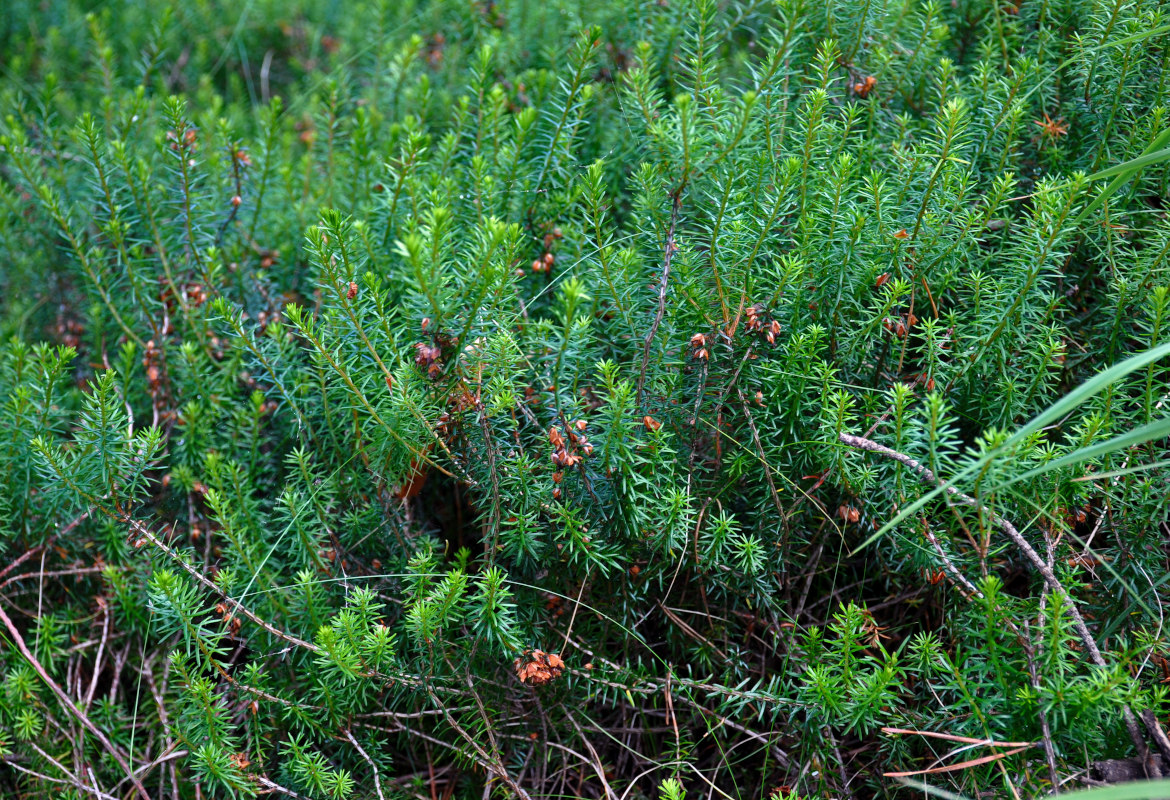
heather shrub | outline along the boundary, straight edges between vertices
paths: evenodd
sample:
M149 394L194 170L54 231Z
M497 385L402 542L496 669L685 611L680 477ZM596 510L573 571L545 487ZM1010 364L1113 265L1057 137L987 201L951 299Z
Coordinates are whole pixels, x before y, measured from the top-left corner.
M1170 653L1164 621L1170 566L1170 224L1165 211L1170 173L1170 18L1158 0L639 2L436 2L95 3L8 2L0 29L0 794L14 798L797 797L903 796L936 788L958 796L1029 796L1170 771Z

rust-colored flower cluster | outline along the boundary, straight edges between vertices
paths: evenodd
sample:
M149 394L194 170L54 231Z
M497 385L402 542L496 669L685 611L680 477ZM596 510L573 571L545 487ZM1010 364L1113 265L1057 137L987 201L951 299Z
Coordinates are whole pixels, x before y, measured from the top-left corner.
M769 344L775 344L775 338L779 335L781 328L779 321L769 316L762 304L754 304L746 309L747 322L746 326L749 331L763 334Z
M592 455L593 446L584 435L586 424L585 420L578 420L572 426L567 427L567 440L558 426L554 426L550 429L548 438L554 449L551 458L552 462L559 467L573 467L580 463L584 458Z
M446 42L446 36L441 32L437 32L429 39L427 48L425 51L425 57L428 64L432 69L439 69L442 64Z
M549 441L553 448L551 459L558 468L552 476L554 482L553 499L560 499L562 493L559 485L564 479L564 468L577 466L584 458L592 455L593 446L583 434L587 423L583 420L577 420L572 426L567 427L567 438L556 425L549 430Z
M892 333L899 339L903 339L907 336L909 329L917 323L918 319L912 312L904 316L900 316L892 319L888 317L883 320L883 327L888 331Z
M442 357L444 348L453 346L454 342L449 337L440 333L432 336L430 343L424 342L418 342L414 346L416 352L415 361L416 365L426 370L427 376L433 380L441 375L443 368ZM429 330L431 321L428 317L422 320L421 328L424 334Z
M863 98L867 97L876 85L877 81L876 77L870 75L853 85L853 89L854 93Z
M233 636L239 633L241 626L241 620L232 613L228 605L223 602L219 602L215 608L216 612L229 627Z
M1043 138L1053 141L1068 134L1069 127L1063 118L1053 119L1045 112L1042 120L1035 121L1035 124L1041 128Z
M531 266L532 272L543 273L548 273L555 262L555 257L552 251L553 246L556 241L562 238L563 234L559 226L545 235L543 241L544 247L544 251L543 255L533 261Z
M920 385L925 387L926 392L934 391L936 384L935 379L927 373L918 373L909 376L910 384L916 386Z
M153 339L147 341L143 356L142 363L146 373L149 394L151 398L153 411L159 419L172 419L175 414L170 404L170 395L164 355L162 350Z
M207 302L208 296L207 292L203 285L195 282L190 282L184 288L184 295L188 303L193 307L197 308Z
M169 148L179 154L180 158L186 161L188 167L195 167L195 160L190 157L198 147L196 128L190 127L185 127L178 130L168 130L166 134Z
M182 130L168 130L166 136L170 149L177 152L181 146L194 150L197 146L197 134L195 128L189 127Z
M709 353L706 348L707 338L705 334L701 333L696 333L691 337L690 342L692 350L692 357L701 360L709 360Z
M416 365L426 369L428 377L435 378L441 373L442 369L441 359L442 353L441 348L436 345L423 342L419 342L414 345L416 352L415 361Z
M67 346L72 347L76 349L80 347L85 328L80 322L74 319L66 319L64 316L64 308L62 307L58 314L56 326L56 332L61 342Z
M565 667L565 663L558 654L545 652L539 649L524 650L521 655L514 660L514 670L520 681L528 685L537 686L547 684L561 675Z

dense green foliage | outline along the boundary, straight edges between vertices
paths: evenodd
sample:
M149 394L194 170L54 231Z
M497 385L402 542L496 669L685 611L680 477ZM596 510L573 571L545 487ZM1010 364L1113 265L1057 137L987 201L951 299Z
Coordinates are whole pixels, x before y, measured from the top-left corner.
M1092 761L1140 756L1170 715L1168 450L1170 307L1170 8L1159 0L485 1L180 3L6 0L0 23L0 795L7 797L642 797L893 796L909 791L884 774L974 762L919 777L957 793L1035 796L1086 777ZM909 458L970 497L943 493Z

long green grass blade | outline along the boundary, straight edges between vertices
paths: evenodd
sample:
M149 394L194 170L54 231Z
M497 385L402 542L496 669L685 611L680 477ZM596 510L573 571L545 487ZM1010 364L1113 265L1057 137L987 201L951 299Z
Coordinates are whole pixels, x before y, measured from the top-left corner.
M987 453L948 480L938 476L943 483L901 509L896 516L854 549L854 554L875 542L945 492L947 486L960 487L966 479L981 471L993 460L1010 451L1034 433L1066 417L1084 403L1117 382L1170 354L1170 341L1131 357L1097 374L1060 399L1020 428L999 447ZM1054 469L1069 463L1076 463L1119 448L1131 446L1170 435L1169 421L1159 420L1103 443L1090 446L1091 453L1081 458L1072 453L1037 469L1041 470Z
M990 491L996 491L1043 474L1146 443L1170 436L1170 416L1131 430L1103 442L1078 449L996 485Z
M1095 199L1072 220L1071 226L1076 227L1097 210L1115 193L1144 167L1170 157L1170 149L1163 149L1170 141L1170 128L1158 135L1143 152L1141 156L1110 168L1098 174L1103 177L1105 173L1117 175Z

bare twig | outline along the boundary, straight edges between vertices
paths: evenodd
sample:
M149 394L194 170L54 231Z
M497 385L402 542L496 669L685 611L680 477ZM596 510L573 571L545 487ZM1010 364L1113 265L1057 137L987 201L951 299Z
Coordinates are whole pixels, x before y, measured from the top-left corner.
M72 786L86 793L91 794L103 800L118 800L114 796L83 783L57 762L53 759L49 759L61 769L63 773L70 776L69 780L52 777L25 767L8 757L0 758L0 762L20 772L47 782Z
M1170 764L1170 739L1167 735L1161 728L1153 711L1148 709L1141 712L1141 718L1163 758L1164 764Z
M1059 778L1056 767L1054 747L1052 742L1050 726L1043 708L1042 704L1038 703L1038 711L1042 732L1046 760L1049 770L1053 794L1059 794ZM1039 675L1035 663L1031 638L1027 630L1027 621L1025 620L1025 635L1022 640L1032 685L1039 698L1040 682ZM1045 532L1045 539L1047 564L1051 567L1054 563L1055 553L1055 547L1051 537ZM1038 626L1042 625L1048 588L1046 584L1042 589L1039 607Z
M123 756L106 736L73 701L52 678L26 645L17 628L0 606L0 621L7 629L17 648L59 700L63 708L77 719L98 741L110 754L124 771L143 800L152 800L142 783L135 775Z
M274 782L262 775L259 775L254 777L258 783L266 789L268 793L277 793L302 800L309 800L308 798L292 790L282 786Z
M959 584L962 591L970 597L982 598L983 595L957 567L943 549L928 525L924 525L924 534L937 553L955 582Z
M109 567L105 566L94 566L92 567L81 567L70 569L43 571L21 573L8 578L0 583L0 591L14 583L32 578L39 579L53 577L63 577L102 573Z
M1052 742L1050 726L1042 705L1038 704L1038 714L1041 725L1042 739L1046 762L1048 767L1053 794L1058 794L1060 782L1055 759L1054 747ZM1031 645L1026 643L1024 649L1032 686L1039 694L1040 682ZM1025 632L1027 632L1027 625L1025 621Z
M778 745L762 733L751 729L719 714L701 702L697 702L685 697L680 698L697 711L703 714L714 717L721 725L740 732L752 739L762 743L765 747L770 749L772 754L781 766L787 768L790 764L789 754Z
M2 578L21 564L33 557L40 554L48 545L40 545L31 548L15 559L3 569L0 569L0 578ZM29 573L35 576L36 573Z
M1034 746L1035 742L1007 741L1001 741L990 739L982 739L934 731L924 731L891 727L884 727L880 729L885 734L914 735L930 738L935 738L953 742L973 745L999 747L1029 747Z
M102 669L102 659L109 639L110 627L110 613L108 601L104 597L99 595L97 601L103 616L102 634L94 661L90 684L84 699L84 708L87 712L91 707L99 676Z
M600 779L606 798L612 800L616 800L616 795L610 785L606 778L604 765L600 756L591 742L572 715L567 709L566 717L576 730L581 740L585 745L589 752L592 758L589 762Z
M449 726L472 747L478 756L478 761L484 768L493 773L523 800L531 800L531 795L511 777L505 766L486 752L476 739L469 734L445 709L444 703L427 687L433 701L437 706L444 709L444 716Z
M770 494L774 504L781 517L782 522L786 522L787 518L774 482L771 468L766 459L760 437L742 390L736 387L736 391L760 458L763 467L766 480L770 490Z
M646 372L652 344L664 315L673 255L678 249L675 243L675 232L681 205L681 188L672 194L672 205L668 229L665 243L663 268L658 287L658 304L655 318L645 338L642 358L637 387L637 396L640 403L642 398Z
M315 653L321 651L318 646L278 629L255 614L238 601L226 594L200 571L191 565L175 551L155 535L147 526L135 520L126 520L135 536L146 540L161 550L177 563L200 584L209 589L231 606L233 611L255 623L274 636Z
M175 750L172 743L162 754L145 764L135 770L135 775L140 775L147 774L156 767L186 757L190 752L185 749ZM116 790L127 780L124 777L114 788Z
M1069 598L1067 609L1079 638L1093 663L1101 668L1108 666L1072 597L1064 588L1051 568L1010 521L992 511L978 500L941 481L929 468L911 457L866 438L841 433L838 440L853 448L879 454L897 461L917 473L922 480L942 488L946 495L958 502L986 513L994 525L1000 528L1024 554L1041 575L1049 588L1062 596ZM1149 763L1149 751L1132 710L1126 705L1123 712L1128 733L1143 761Z
M881 773L886 777L906 777L918 775L946 773L997 761L1019 753L1033 746L1032 744L1023 746L993 754L949 765L920 770Z
M658 605L665 615L686 635L702 645L709 647L725 662L731 663L731 658L716 645L683 620L668 607L659 601ZM669 684L669 672L667 681Z
M357 741L350 730L346 730L345 734L348 739L354 746L363 759L368 763L372 770L375 789L379 800L385 800L380 783L379 771L376 765Z

